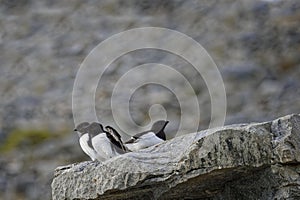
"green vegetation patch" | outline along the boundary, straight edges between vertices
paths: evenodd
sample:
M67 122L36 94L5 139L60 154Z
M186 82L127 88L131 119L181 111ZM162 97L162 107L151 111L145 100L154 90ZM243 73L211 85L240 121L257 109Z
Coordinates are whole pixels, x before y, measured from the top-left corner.
M54 136L53 135L50 131L46 130L26 130L16 129L11 132L6 139L6 141L0 147L0 152L7 152L15 149L18 148L26 147L26 148L34 146L43 142L47 139L48 139Z

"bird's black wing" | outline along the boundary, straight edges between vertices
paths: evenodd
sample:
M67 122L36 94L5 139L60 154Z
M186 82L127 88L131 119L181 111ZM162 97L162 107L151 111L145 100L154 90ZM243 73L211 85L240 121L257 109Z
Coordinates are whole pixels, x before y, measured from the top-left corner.
M130 144L135 142L137 140L132 138L131 139L125 142L125 144Z
M127 151L128 151L126 147L124 145L121 139L121 137L119 133L113 128L111 126L107 126L105 127L107 131L106 134L109 139L112 143L120 148L126 152Z
M139 133L131 137L132 138L124 143L126 144L133 143L137 141L139 137L140 137L145 134L149 133L149 131L145 131L140 133Z
M121 136L113 127L109 126L106 126L105 128L111 135L112 133L112 137L113 135L117 141L118 140L123 141L121 140Z
M137 139L143 135L144 135L150 132L151 131L146 131L139 133L133 136L132 137L136 139Z

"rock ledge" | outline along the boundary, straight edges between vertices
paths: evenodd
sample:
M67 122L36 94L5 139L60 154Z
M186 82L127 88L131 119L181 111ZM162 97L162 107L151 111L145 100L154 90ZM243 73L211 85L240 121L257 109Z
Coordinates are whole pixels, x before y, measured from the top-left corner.
M300 150L300 115L289 115L270 122L232 125L203 131L174 138L159 145L134 153L129 153L114 158L102 163L89 161L56 168L55 177L52 183L52 196L54 200L59 199L288 199L300 199Z

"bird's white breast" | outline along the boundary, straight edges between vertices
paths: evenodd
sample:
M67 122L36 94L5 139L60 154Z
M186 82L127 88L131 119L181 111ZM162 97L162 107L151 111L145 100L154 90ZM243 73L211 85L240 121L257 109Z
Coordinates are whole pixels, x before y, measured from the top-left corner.
M116 148L107 137L105 133L102 133L92 138L92 144L94 148L98 154L102 154L106 159L108 159L117 155L119 155L115 149Z
M93 161L97 158L96 153L88 144L89 137L88 134L85 134L81 136L79 140L80 145L82 149Z

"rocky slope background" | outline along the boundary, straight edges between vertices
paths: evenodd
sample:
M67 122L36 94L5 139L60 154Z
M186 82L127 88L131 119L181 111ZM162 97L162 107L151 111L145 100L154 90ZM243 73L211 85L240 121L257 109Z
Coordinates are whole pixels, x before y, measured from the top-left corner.
M89 159L81 152L76 136L72 131L74 127L71 106L71 96L75 76L80 64L89 52L99 43L112 35L128 29L146 26L155 26L173 29L184 33L198 41L207 51L216 63L222 75L226 89L227 99L227 111L226 124L271 120L290 113L300 113L300 55L300 2L296 0L276 1L252 1L244 0L237 2L232 0L220 1L141 1L137 0L125 1L55 1L36 1L28 0L18 1L0 0L0 91L1 95L0 110L0 199L38 199L51 197L51 184L54 169L59 166ZM106 73L102 84L106 87L97 90L96 97L97 114L101 115L101 120L108 122L112 120L110 108L110 97L113 86L120 76L137 64L155 62L173 66L190 79L193 87L197 92L202 115L199 126L201 130L207 129L210 118L210 98L204 82L199 74L195 73L191 66L178 57L153 50L147 50L140 52L132 52L113 63L110 71ZM134 98L131 112L134 120L141 124L149 122L148 109L151 104L160 103L164 105L172 122L168 130L170 134L177 128L180 114L176 98L159 88L152 92L151 88L146 87L139 90ZM179 88L181 83L174 82ZM158 102L148 101L155 98ZM152 97L148 98L146 92Z

